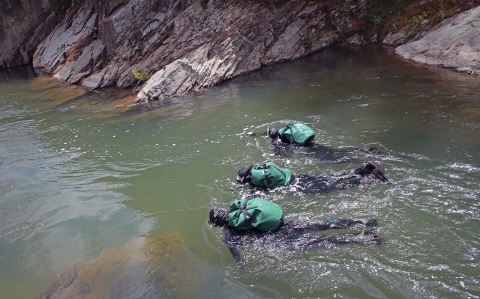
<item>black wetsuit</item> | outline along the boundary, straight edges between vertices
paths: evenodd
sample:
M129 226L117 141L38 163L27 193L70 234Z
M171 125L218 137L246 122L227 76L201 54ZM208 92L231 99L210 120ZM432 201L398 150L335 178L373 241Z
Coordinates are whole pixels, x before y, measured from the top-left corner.
M356 160L349 155L359 153L376 153L379 151L373 147L367 149L363 149L354 147L334 148L327 146L315 143L308 143L304 145L290 144L287 140L283 140L279 137L275 137L277 138L273 138L271 142L273 149L275 155L284 155L284 151L290 152L296 154L302 154L313 157L321 161L329 163L343 163L352 161Z
M278 230L265 232L254 229L247 231L240 231L228 226L223 226L225 235L224 242L229 249L237 263L244 263L239 247L250 244L256 240L260 240L288 250L301 251L312 249L330 248L340 244L353 243L374 243L381 245L383 241L373 229L358 233L319 235L311 236L316 232L332 229L343 229L350 228L355 229L364 228L368 226L376 226L377 222L373 219L365 223L349 219L342 219L338 220L331 220L324 223L283 222Z
M377 168L369 169L369 168L374 166L370 163L365 166L357 169L354 171L338 176L332 177L305 175L307 174L294 175L292 174L290 181L285 190L289 192L318 193L322 193L337 190L345 189L358 186L363 184L367 185L376 182L384 182L389 183L389 181L384 175L383 171L373 171ZM252 187L263 188L260 186L256 186L249 182Z
M344 189L357 186L363 182L359 178L353 177L349 179L346 179L331 177L314 176L302 174L300 175L292 176L289 186L292 191L300 191L306 193L320 193L327 192L339 189Z
M313 157L316 159L325 163L331 163L335 164L353 161L358 159L350 157L352 154L361 153L379 153L378 149L375 147L370 147L365 149L353 147L336 148L311 142L303 145L298 145L295 143L291 143L287 140L283 139L279 136L271 137L271 143L275 155L284 156L285 151L296 154L302 154ZM268 136L268 133L251 133L250 136Z

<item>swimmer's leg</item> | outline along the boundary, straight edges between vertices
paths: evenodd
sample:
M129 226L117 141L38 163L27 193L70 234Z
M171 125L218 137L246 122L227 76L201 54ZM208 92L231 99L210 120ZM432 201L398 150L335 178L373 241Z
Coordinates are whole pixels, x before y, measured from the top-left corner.
M354 234L332 235L328 236L326 240L331 243L336 244L356 243L360 244L371 243L375 243L378 245L382 245L384 241L378 235L374 229L361 233Z
M342 234L334 235L322 236L315 238L311 238L305 241L305 239L299 239L304 244L298 244L297 249L305 250L314 249L319 249L332 248L340 245L353 243L362 244L371 243L375 243L378 245L383 245L383 239L379 237L375 230L373 229L368 231L360 233L352 234Z
M378 223L376 219L371 219L364 223L364 222L360 220L344 219L337 219L333 220L330 220L324 224L328 224L330 229L339 229L354 228L352 229L359 228L364 228L368 226L370 226L374 227L378 225Z
M250 133L249 136L253 137L260 136L267 136L267 133L266 132L260 133L252 132L254 133Z
M376 219L371 219L364 223L364 222L360 220L346 219L336 219L334 220L330 220L324 223L311 223L289 222L285 223L282 229L287 231L289 235L290 234L296 234L303 233L307 231L322 231L332 229L353 229L364 228L368 226L374 227L378 224Z

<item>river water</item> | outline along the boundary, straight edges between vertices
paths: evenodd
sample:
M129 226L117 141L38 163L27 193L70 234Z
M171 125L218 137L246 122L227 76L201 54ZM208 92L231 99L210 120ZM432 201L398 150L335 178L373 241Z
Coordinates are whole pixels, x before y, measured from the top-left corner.
M25 68L0 73L0 298L34 298L58 274L73 267L99 278L79 292L92 292L94 298L445 298L474 298L480 296L479 270L480 226L480 79L447 70L409 64L382 47L344 48L338 47L292 62L270 66L199 93L149 104L134 105L131 93L117 90L86 91L45 77L37 77L31 69ZM242 248L247 264L238 267L222 240L222 229L207 225L208 210L213 207L227 208L232 199L249 196L250 189L236 185L235 174L242 165L273 161L297 174L335 175L359 167L366 159L383 163L392 184L376 184L316 195L262 190L257 194L283 206L286 219L319 222L334 218L378 219L377 231L385 241L384 245L356 244L299 252L260 242ZM267 138L250 136L249 132L264 132L269 124L280 128L285 122L304 122L316 130L315 142L336 148L377 146L379 154L352 153L338 163L300 154L274 155ZM114 269L104 256L109 256L121 265Z

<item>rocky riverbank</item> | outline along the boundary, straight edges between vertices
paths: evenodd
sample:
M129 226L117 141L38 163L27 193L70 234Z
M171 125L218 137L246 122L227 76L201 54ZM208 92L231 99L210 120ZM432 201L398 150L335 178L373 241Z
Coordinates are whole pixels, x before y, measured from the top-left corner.
M425 64L442 66L456 69L458 71L480 75L480 6L464 12L444 21L419 40L400 46L396 48L396 54L416 62Z
M0 49L0 62L5 68L30 62L40 72L51 75L61 80L93 89L111 86L130 88L137 93L136 102L160 99L210 87L220 82L276 62L296 59L337 43L357 44L382 42L397 46L422 37L439 23L449 24L445 19L480 4L480 0L459 1L449 0L393 1L404 5L411 3L408 7L398 6L394 7L377 0L338 0L334 1L274 0L227 1L223 0L141 0L137 1L119 0L51 0L43 2L0 0L8 8L0 13L0 41L5 41ZM414 60L428 63L434 60L408 54ZM463 35L464 40L475 38L473 34ZM413 47L397 50L400 55ZM478 45L470 47L478 53ZM454 60L458 63L467 63L466 60ZM436 64L451 66L435 60ZM461 65L453 67L462 68L467 66Z

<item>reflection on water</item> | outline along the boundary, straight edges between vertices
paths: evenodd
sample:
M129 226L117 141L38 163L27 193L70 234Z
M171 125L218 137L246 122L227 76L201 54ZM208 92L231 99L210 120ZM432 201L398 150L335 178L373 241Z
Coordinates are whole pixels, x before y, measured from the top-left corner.
M208 91L142 105L133 105L129 91L105 90L91 92L47 78L36 77L28 70L0 74L0 164L0 299L33 298L60 273L66 278L79 276L79 280L63 291L74 292L73 286L87 285L92 294L113 298L137 298L151 291L161 297L264 298L364 298L464 298L480 296L478 275L480 212L478 183L480 179L480 96L479 79L442 69L413 65L380 48L368 48L333 48L294 62L274 65L225 83ZM385 242L384 246L353 246L297 252L260 242L246 247L245 256L249 262L241 268L237 266L222 241L222 231L205 224L211 207L227 208L233 199L252 195L250 188L236 185L235 175L240 166L260 163L268 160L295 173L330 176L354 169L367 160L376 160L384 165L392 185L376 184L315 195L268 190L256 193L283 206L286 220L321 222L333 218L378 219L378 230ZM274 154L269 139L262 136L251 137L249 132L265 132L268 125L280 127L287 122L305 122L316 131L315 142L335 149L377 147L381 153L351 152L343 163L327 163L319 157L297 153ZM81 277L87 267L93 276Z

